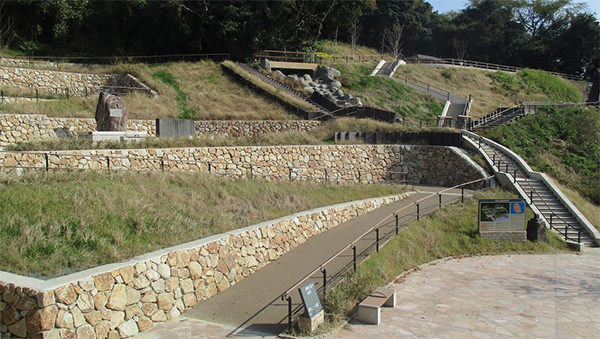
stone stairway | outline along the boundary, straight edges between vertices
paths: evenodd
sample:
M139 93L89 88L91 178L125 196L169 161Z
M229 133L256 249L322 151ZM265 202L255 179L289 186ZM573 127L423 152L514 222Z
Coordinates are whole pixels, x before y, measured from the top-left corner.
M320 113L320 117L316 119L323 118L327 119L334 117L328 109L309 99L304 96L300 93L292 89L285 84L262 73L255 69L249 65L244 63L239 63L240 67L252 75L264 82L278 89L283 91L299 100L304 102L314 108L314 112Z
M509 155L506 149L496 146L484 138L480 138L471 133L467 134L463 133L463 137L482 153L495 172L505 174L515 187L521 196L532 208L534 212L539 213L549 228L558 233L563 239L582 244L588 247L594 247L598 244L588 228L583 225L581 217L589 224L582 215L577 216L565 203L561 200L556 192L556 188L552 189L544 180L534 177L530 168L525 168L526 163L521 164L514 160L514 156Z

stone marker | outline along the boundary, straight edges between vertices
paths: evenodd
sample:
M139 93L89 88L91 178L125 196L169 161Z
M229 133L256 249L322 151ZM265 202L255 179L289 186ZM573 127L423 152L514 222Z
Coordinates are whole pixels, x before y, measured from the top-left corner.
M544 224L537 214L533 218L528 221L526 230L527 234L527 240L534 241L540 241L547 242L546 229Z
M120 97L105 92L101 92L99 98L95 116L97 123L97 131L127 131L127 112L124 104Z

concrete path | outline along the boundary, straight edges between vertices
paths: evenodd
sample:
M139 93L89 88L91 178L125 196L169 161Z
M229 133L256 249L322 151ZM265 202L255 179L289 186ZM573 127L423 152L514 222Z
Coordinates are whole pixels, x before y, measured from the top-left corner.
M584 255L569 254L553 255L512 255L473 257L449 260L428 265L405 277L404 281L392 284L397 292L397 307L393 309L382 309L382 323L378 326L360 324L354 320L331 338L403 338L407 337L446 338L600 338L600 248L585 249Z
M361 324L353 320L341 330L328 337L335 338L585 338L600 338L600 248L587 249L582 255L572 254L546 255L509 255L474 257L446 260L424 266L391 285L396 289L398 301L396 309L382 308L382 323L378 326ZM184 316L157 327L143 334L138 338L222 338L234 333L235 327L213 324ZM252 337L263 337L260 333L248 332L240 335Z
M384 217L405 206L412 206L401 213L400 222L407 220L413 216L416 210L414 202L442 189L435 187L415 187L419 192L401 201L380 208L366 215L356 218L314 237L230 288L208 300L199 303L193 308L183 314L184 323L195 323L193 319L222 324L229 330L228 335L276 335L287 329L287 302L280 299L283 293L327 259L354 240ZM352 261L352 250L350 249L325 267L329 276L337 272ZM430 213L436 209L439 199L435 196L420 203L420 213L425 214ZM373 232L356 245L358 253L375 242L375 235ZM148 332L149 337L163 337L158 333L164 333L163 328L174 326L171 324L154 328ZM444 201L460 199L460 190L455 190L442 197ZM395 222L392 218L380 232L381 235L394 231ZM300 306L301 299L296 289L292 295L294 308ZM312 280L318 289L322 285L322 273L317 273ZM183 330L183 323L178 325Z

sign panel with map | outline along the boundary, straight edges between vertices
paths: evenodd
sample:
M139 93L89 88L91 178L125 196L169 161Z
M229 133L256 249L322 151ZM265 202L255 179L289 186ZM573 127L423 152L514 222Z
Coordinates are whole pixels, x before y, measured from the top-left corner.
M524 231L526 226L525 208L526 206L525 200L521 199L479 199L479 232L517 232Z

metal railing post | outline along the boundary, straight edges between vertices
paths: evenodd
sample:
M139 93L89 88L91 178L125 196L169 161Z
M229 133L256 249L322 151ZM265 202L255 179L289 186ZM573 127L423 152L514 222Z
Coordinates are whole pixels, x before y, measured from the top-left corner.
M516 168L513 173L513 178L515 184L517 182L516 177L517 173Z
M533 203L533 190L531 190L530 193L530 201L532 205Z
M505 168L505 173L508 173L508 163L507 161Z
M417 222L420 218L420 205L418 202L416 205L416 209L417 215L416 214Z
M47 173L49 170L49 157L48 153L46 153L44 154L45 162L45 167Z
M581 230L578 230L578 243L581 243Z
M207 165L208 169L208 173L211 173L212 167L211 169L212 165L211 162L208 162Z
M395 216L395 232L397 236L399 232L399 217L396 213Z
M292 169L290 166L288 170L289 170L289 180L292 181Z
M292 319L292 298L291 296L287 296L288 306L288 330L291 335L292 331L292 326L293 328Z
M550 218L550 229L553 229L553 213L551 213Z
M464 203L464 187L465 186L461 185L461 203Z
M161 171L164 172L164 158L161 158L160 161Z
M481 136L479 136L478 141L478 148L481 148Z
M565 225L565 241L568 240L567 233L568 229L568 225Z
M322 269L321 271L323 274L323 300L325 304L326 302L326 298L327 280L327 273L326 269Z
M376 251L379 252L379 228L378 228L374 231L376 231Z
M355 272L357 268L357 259L356 250L356 246L353 245L352 247L353 253L353 266Z
M442 205L442 194L440 193L438 193L438 208L441 209Z
M107 169L110 170L110 157L107 156L106 158L107 164Z

